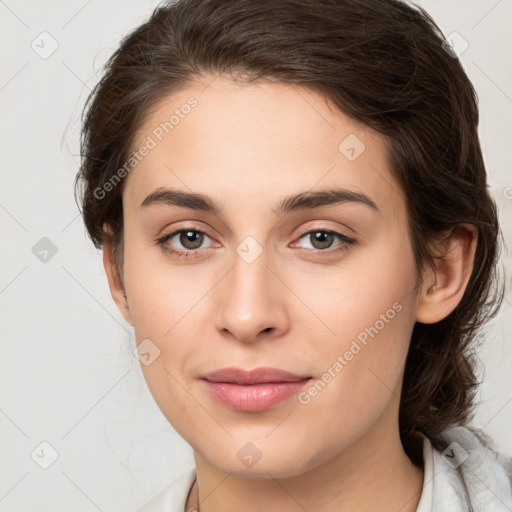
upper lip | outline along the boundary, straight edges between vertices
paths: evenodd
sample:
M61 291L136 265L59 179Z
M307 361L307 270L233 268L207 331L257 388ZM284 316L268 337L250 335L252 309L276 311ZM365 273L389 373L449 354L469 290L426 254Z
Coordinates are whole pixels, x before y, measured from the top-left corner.
M288 382L296 382L310 378L310 376L300 375L284 370L270 367L262 367L250 370L240 369L242 368L228 367L203 375L202 378L210 382L218 382L239 384L244 385L265 383Z

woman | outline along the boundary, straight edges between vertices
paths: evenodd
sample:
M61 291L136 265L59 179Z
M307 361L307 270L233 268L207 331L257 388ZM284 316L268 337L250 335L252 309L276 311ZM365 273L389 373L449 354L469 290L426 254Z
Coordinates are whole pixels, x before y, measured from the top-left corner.
M475 92L452 49L427 13L397 1L357 0L186 0L157 8L150 19L123 40L87 103L82 142L83 163L78 177L85 224L95 245L103 250L105 268L113 298L127 321L134 326L141 367L153 397L172 426L192 446L196 464L139 510L144 511L390 511L394 512L511 510L510 463L492 449L487 438L469 425L476 383L472 354L480 327L498 311L504 290L496 285L499 229L496 208L486 188L486 174L477 133L478 115Z

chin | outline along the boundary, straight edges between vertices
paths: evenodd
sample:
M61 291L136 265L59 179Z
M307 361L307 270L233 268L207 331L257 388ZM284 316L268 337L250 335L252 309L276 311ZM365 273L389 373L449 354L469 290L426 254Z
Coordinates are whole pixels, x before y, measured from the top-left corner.
M312 469L321 463L323 459L320 454L311 453L307 455L306 450L296 446L291 449L283 449L282 444L279 446L256 441L254 443L248 442L234 442L228 445L217 445L217 449L212 453L207 446L205 451L198 450L202 457L207 460L208 464L220 471L241 478L260 478L264 479L273 478L283 479L296 477Z

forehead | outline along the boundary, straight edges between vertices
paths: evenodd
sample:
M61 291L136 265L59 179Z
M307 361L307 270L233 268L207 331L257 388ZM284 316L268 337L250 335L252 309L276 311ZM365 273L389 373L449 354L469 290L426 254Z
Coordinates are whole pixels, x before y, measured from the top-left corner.
M127 179L124 201L139 206L146 196L156 188L166 186L205 193L237 203L241 207L248 204L262 205L271 198L315 188L344 187L370 195L383 210L390 209L400 214L401 191L389 171L386 139L367 126L347 116L322 96L308 89L281 83L259 82L236 82L226 77L219 76L203 83L185 88L167 96L152 109L138 131L133 150L151 146L130 172Z

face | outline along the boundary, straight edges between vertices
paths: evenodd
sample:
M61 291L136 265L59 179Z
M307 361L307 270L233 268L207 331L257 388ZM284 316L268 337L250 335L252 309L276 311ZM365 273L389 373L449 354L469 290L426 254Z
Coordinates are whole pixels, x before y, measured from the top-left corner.
M404 198L388 167L386 145L381 135L345 116L313 91L276 83L241 84L220 76L207 86L190 87L167 97L154 109L138 132L135 148L150 148L127 177L123 194L124 224L124 277L128 312L134 324L137 340L146 354L142 368L151 393L169 422L203 459L220 470L241 475L273 475L280 478L301 474L341 453L348 453L364 440L377 439L385 429L398 431L398 407L403 370L418 303L413 291L417 280ZM225 368L241 370L237 372L212 374Z

